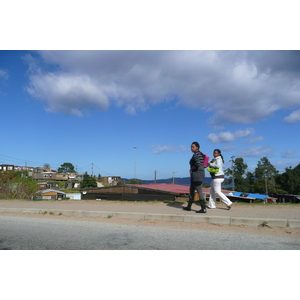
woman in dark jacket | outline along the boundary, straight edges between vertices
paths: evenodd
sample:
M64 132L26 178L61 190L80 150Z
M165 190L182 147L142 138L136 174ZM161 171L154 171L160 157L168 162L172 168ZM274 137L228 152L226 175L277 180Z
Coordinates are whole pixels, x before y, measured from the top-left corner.
M194 153L189 163L190 163L190 194L188 203L187 207L183 207L184 210L191 211L191 207L193 203L195 194L195 189L196 189L199 195L200 199L201 210L197 211L197 213L206 213L206 206L203 193L202 190L202 184L204 180L205 174L205 172L203 164L203 155L200 151L200 146L198 142L193 142L191 145L191 151Z

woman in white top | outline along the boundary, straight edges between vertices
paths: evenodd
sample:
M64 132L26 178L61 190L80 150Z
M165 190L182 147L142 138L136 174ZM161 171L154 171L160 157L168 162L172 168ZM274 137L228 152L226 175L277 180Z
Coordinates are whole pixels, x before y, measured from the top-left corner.
M221 185L224 181L224 175L223 168L224 160L220 150L219 149L215 149L213 154L214 158L211 162L210 161L209 167L216 169L219 169L218 173L210 173L212 178L212 181L210 191L210 197L209 202L207 207L211 209L216 208L216 196L218 196L227 207L228 210L230 210L232 203L221 190Z

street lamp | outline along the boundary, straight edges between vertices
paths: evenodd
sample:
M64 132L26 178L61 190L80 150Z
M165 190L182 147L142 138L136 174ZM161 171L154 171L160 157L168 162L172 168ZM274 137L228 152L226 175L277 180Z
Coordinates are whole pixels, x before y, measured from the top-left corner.
M172 184L174 184L174 174L178 172L177 171L173 171L175 172L172 172L173 177L172 178Z
M137 147L136 146L132 147L134 148L134 179L136 179L136 151Z

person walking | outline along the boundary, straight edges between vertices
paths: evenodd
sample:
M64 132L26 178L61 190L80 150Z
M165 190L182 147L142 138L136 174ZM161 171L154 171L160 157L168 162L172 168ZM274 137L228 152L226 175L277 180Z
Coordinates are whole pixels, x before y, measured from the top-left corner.
M200 213L206 213L206 206L203 193L202 190L202 184L204 180L205 170L204 171L203 160L203 154L200 150L200 146L198 142L193 142L191 145L191 151L194 153L189 163L190 165L190 193L187 207L183 207L184 210L191 211L191 207L194 201L195 193L196 189L199 195L201 210L195 212Z
M212 178L211 186L210 191L210 195L209 202L207 208L211 209L216 208L216 196L218 196L227 207L228 210L230 210L232 206L232 203L221 190L221 185L224 181L225 178L223 170L224 159L219 149L215 149L213 153L214 159L210 162L209 167L209 168L214 169L218 172L216 173L211 172L210 174Z

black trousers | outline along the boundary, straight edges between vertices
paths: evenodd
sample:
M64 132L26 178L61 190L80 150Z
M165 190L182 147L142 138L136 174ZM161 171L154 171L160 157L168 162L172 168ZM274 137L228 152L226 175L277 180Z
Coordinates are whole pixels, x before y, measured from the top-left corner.
M190 188L190 195L188 205L191 206L194 201L195 191L196 189L199 195L200 200L204 200L204 196L202 190L202 181L191 181Z

